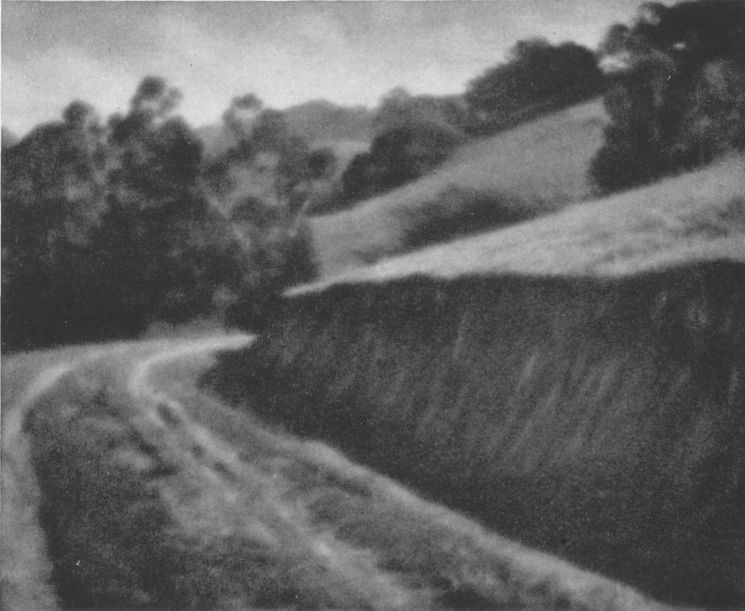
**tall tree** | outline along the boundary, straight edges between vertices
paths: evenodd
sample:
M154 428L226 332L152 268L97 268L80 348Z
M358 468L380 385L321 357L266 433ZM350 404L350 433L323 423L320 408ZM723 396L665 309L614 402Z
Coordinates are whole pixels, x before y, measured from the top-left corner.
M2 188L3 218L2 229L3 253L3 346L33 345L45 341L66 341L84 332L95 334L95 325L89 316L94 308L84 294L95 274L97 261L92 252L92 242L106 209L106 183L107 159L104 130L94 110L83 102L74 102L65 109L62 121L43 125L35 129L17 145L3 151Z
M614 71L605 102L611 121L605 135L605 143L591 165L592 175L601 190L610 191L647 182L665 174L700 165L727 151L745 150L745 5L737 0L710 0L694 2L683 2L671 7L649 3L642 6L631 28L612 27L600 49L612 60L604 62Z
M155 319L182 321L209 310L216 285L224 279L226 268L219 247L227 233L224 221L210 206L203 191L201 178L202 144L182 118L172 116L181 95L161 78L148 77L141 84L132 100L128 115L111 118L109 143L114 161L110 175L109 211L98 242L110 272L105 292L119 309L119 317L126 333L138 332Z

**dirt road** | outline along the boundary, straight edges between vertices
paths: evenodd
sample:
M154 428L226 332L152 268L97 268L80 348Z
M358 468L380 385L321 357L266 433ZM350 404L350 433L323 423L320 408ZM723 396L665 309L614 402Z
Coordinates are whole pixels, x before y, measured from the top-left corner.
M269 429L249 413L232 409L199 387L198 378L210 365L216 351L244 347L252 338L244 335L112 344L8 357L3 361L2 505L2 609L51 609L59 607L416 609L485 606L627 609L659 608L632 590L502 538L448 509L425 501L395 483L353 463L329 447Z

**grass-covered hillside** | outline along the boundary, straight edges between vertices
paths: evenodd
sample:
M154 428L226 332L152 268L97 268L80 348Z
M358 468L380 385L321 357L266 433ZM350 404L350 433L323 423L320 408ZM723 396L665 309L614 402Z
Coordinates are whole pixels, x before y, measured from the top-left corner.
M722 257L745 258L745 157L733 156L700 170L599 200L577 204L552 214L500 230L430 247L368 267L356 269L324 281L330 283L387 280L399 276L423 274L449 278L467 274L481 274L499 272L519 272L535 274L623 274L684 261Z
M585 203L513 227L423 250L291 291L258 341L243 353L225 357L214 378L216 386L255 412L300 434L330 442L358 460L482 521L492 529L635 587L656 598L676 604L739 609L745 600L742 584L745 495L744 415L745 389L745 177L742 158L732 158L714 166L603 200Z
M453 234L472 232L542 214L589 197L594 192L587 173L590 161L602 143L606 117L601 100L593 100L544 117L499 134L470 142L457 151L452 158L434 172L398 189L359 204L351 210L311 220L315 248L322 275L330 275L346 268L379 260Z

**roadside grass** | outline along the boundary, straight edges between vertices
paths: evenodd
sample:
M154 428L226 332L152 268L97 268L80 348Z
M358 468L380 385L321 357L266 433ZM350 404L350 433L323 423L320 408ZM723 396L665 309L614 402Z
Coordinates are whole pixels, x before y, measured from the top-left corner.
M191 416L216 431L241 450L241 459L268 470L279 484L283 502L293 506L311 531L323 534L332 550L340 545L366 551L374 559L373 570L394 576L399 583L420 597L417 608L448 609L523 609L663 609L627 586L577 568L553 556L535 551L502 537L444 506L424 499L392 480L351 461L325 443L304 440L287 433L281 424L272 425L253 417L251 405L243 404L243 410L230 409L222 402L201 397L196 403L183 402ZM371 608L387 608L376 604L372 597ZM233 399L240 404L240 395Z
M310 219L315 250L322 275L327 276L355 266L367 264L438 241L476 231L481 231L541 215L590 197L594 190L586 175L590 160L602 143L602 131L607 119L600 100L594 100L555 113L493 136L477 140L462 147L449 161L432 173L391 192L360 203L350 210Z

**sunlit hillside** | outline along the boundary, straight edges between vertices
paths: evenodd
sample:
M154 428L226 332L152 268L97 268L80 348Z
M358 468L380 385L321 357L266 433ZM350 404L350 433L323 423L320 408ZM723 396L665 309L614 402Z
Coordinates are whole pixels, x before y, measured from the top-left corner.
M593 100L522 125L491 137L483 138L465 145L447 162L433 173L391 192L361 203L351 210L311 220L317 257L323 275L329 275L344 269L379 260L456 232L471 232L543 214L589 197L594 190L587 176L588 163L602 143L606 115L600 100Z
M328 284L345 281L374 280L378 281L413 274L422 274L450 278L466 273L517 272L543 274L622 274L684 261L733 256L737 258L745 258L745 157L733 156L706 168L648 186L595 201L577 204L558 212L494 232L487 233L432 247L330 278Z

